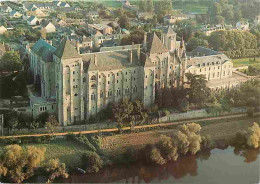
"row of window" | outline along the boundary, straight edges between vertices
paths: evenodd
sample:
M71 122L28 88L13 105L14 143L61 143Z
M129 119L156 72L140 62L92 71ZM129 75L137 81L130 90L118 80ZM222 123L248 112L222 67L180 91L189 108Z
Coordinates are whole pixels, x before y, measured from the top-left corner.
M40 106L39 109L40 112L43 112L47 110L47 107L45 106ZM51 107L52 111L54 108L53 104Z
M121 91L122 90L118 89L115 94L117 95L115 96L121 96ZM113 94L112 91L108 91L107 94L108 97L112 97ZM95 100L96 99L96 95L94 94L95 93L91 94L91 100ZM128 88L126 89L125 90L125 94L129 94L130 93L130 89ZM104 97L104 93L102 90L100 93L100 98L103 98ZM137 88L136 85L133 89L133 93L136 93L137 92Z

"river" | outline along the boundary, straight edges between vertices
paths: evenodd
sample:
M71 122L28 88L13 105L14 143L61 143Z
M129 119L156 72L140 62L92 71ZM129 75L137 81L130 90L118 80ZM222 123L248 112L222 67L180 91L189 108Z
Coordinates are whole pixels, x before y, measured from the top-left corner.
M210 151L198 154L197 156L192 155L181 157L175 162L171 162L163 166L148 166L141 163L136 163L129 166L111 166L103 169L99 172L95 174L71 174L69 178L61 181L67 183L184 183L201 184L205 183L210 184L251 184L260 183L259 175L260 173L259 169L260 163L259 156L260 154L259 149L255 149L243 151L238 151L231 147L223 150L219 149L214 149Z

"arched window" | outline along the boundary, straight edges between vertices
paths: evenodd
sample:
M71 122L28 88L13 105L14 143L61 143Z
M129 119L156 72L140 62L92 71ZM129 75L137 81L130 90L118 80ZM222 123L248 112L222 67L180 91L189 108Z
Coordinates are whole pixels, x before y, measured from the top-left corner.
M74 96L78 96L77 92Z
M83 80L83 82L86 82L86 77L84 77Z
M96 84L92 84L91 87L92 88L96 88Z
M93 75L91 78L91 80L96 80L96 76Z

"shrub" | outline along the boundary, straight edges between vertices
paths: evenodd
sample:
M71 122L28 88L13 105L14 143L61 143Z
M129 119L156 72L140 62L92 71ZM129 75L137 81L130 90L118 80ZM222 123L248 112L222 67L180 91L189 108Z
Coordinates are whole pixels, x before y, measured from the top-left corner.
M137 159L137 154L136 150L132 147L128 148L127 149L123 156L123 162L126 163L131 163L136 161Z
M246 145L247 143L247 132L245 131L241 131L237 132L235 137L234 140L233 144L236 146L237 146L241 147Z
M213 148L215 143L214 142L210 136L211 135L204 135L206 136L202 136L201 139L201 148L204 149L209 149Z
M259 147L260 133L260 128L258 124L254 122L252 127L250 127L248 128L247 141L247 145L251 147L257 148Z
M55 180L54 179L59 177L68 178L69 174L66 171L66 167L65 163L60 163L59 159L53 159L49 160L45 166L45 169L48 173L49 177L48 178L48 182L46 183L51 183Z
M176 145L178 145L178 149L180 153L185 154L188 152L192 152L190 153L195 154L200 150L201 137L199 134L201 127L199 124L193 123L187 123L189 124L184 124L179 126L179 131L178 131L176 136L175 137Z
M87 149L91 150L89 151L94 151L95 153L96 149L89 141L87 137L83 135L80 135L76 138L79 143L85 145Z
M163 134L160 138L159 142L157 143L157 147L160 151L161 154L165 160L172 160L176 161L178 157L177 148L177 147L173 145L173 142L171 138L164 135Z
M88 135L88 138L91 144L98 150L99 150L102 145L102 137L101 137L97 135Z
M162 156L160 152L160 150L155 147L151 150L149 157L150 161L155 164L162 165L166 163L166 161Z
M84 167L87 171L88 172L98 172L100 168L101 169L103 165L103 161L97 153L88 151L89 152L85 152L81 157L81 160L83 165L83 169Z

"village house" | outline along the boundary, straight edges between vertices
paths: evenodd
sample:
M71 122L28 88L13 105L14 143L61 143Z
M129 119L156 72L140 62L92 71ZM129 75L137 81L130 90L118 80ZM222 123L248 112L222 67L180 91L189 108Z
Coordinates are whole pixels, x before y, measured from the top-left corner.
M0 59L6 52L11 50L11 48L3 42L2 44L0 41Z
M11 10L10 17L13 18L21 18L22 16L23 15L19 12L15 10L13 10L12 12Z
M0 35L5 34L3 33L7 32L7 28L2 25L1 27L0 25Z
M177 21L181 21L189 19L190 18L186 15L184 14L180 14L178 15L168 15L163 18L164 20L164 24L173 24L177 22Z
M9 13L12 12L12 8L6 5L2 5L4 6L0 6L0 10L5 13Z
M36 7L33 7L33 8L29 10L26 12L28 16L35 15L33 16L41 17L45 17L46 16L44 12L40 9Z
M108 35L112 34L113 30L113 28L107 25L103 24L87 24L87 27L88 33L92 35L97 33L98 32L99 32L104 35Z
M240 21L236 23L236 28L239 30L245 31L249 31L249 23L246 21Z
M99 14L98 11L88 11L86 15L87 18L93 20L97 20L95 19L99 18Z
M39 25L40 21L36 18L38 17L36 17L34 15L30 16L27 20L27 24L31 26L38 25Z
M260 25L260 13L259 15L255 17L254 22L255 26Z
M45 33L51 33L56 32L56 27L49 21L45 21L43 22L42 22L41 26L41 30L45 29L43 30L47 32Z

